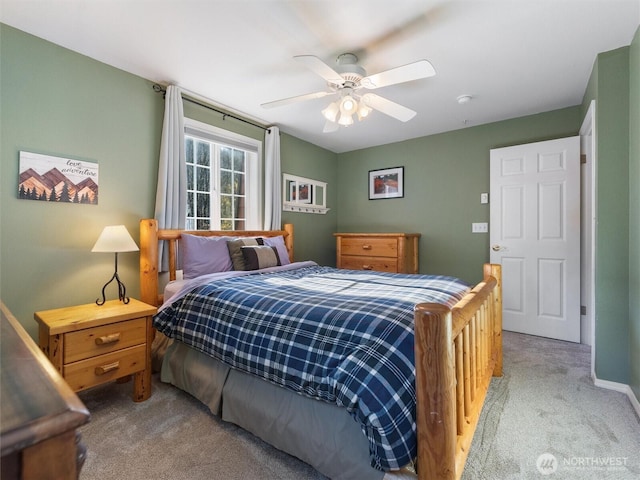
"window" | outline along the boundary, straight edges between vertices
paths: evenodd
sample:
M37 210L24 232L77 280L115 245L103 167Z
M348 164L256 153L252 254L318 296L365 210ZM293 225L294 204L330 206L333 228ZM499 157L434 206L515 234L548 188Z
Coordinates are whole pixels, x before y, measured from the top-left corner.
M239 135L202 123L189 119L185 119L185 147L187 174L187 207L186 228L193 230L242 230L259 228L260 222L260 154L263 146L260 141Z

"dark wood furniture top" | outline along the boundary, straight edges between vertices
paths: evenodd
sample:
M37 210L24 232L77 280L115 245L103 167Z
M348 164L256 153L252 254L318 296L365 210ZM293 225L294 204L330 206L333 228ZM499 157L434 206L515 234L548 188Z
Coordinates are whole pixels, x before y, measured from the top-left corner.
M0 301L1 316L0 329L0 364L1 368L0 389L0 439L2 463L2 478L37 479L69 479L78 477L79 463L83 450L78 441L76 429L90 420L89 412L20 324Z

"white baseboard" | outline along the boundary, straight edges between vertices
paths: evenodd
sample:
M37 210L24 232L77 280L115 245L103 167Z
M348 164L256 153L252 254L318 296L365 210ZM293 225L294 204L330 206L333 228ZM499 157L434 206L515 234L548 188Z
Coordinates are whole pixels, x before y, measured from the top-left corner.
M594 375L593 376L594 385L598 387L616 391L626 394L630 401L638 417L640 417L640 403L634 394L633 391L629 385L620 383L603 380L599 379Z

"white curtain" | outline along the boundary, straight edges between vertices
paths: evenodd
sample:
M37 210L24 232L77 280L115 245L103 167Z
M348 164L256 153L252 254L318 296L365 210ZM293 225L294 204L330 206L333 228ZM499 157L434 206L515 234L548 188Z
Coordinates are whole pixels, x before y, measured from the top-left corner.
M278 230L282 228L281 221L282 196L281 181L280 148L280 133L278 127L273 126L268 128L265 133L265 201L264 230Z
M167 87L165 98L165 109L160 151L157 190L156 195L155 218L158 222L158 228L163 229L170 228L181 229L185 228L187 195L186 191L186 168L184 142L184 119L182 93L179 87L171 85ZM168 261L167 252L163 251L164 241L159 244L160 271L168 271Z

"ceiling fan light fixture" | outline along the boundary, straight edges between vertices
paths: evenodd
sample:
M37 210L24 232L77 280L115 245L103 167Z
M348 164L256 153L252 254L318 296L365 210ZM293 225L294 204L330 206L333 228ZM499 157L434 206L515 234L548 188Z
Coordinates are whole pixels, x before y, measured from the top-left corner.
M331 121L331 122L335 122L338 114L340 111L340 109L337 102L331 102L323 111L322 109L322 113L325 119Z
M352 117L351 114L346 114L342 112L338 121L338 125L339 124L343 126L349 126L353 124L354 122Z
M349 94L343 96L340 102L340 111L343 115L347 115L351 116L357 111L358 105L357 101Z
M421 60L370 75L359 65L357 56L352 53L345 53L338 56L335 69L314 55L300 55L293 57L328 82L327 89L323 91L295 96L261 104L265 108L288 105L295 102L323 97L329 95L335 95L340 97L320 111L326 120L324 132L336 131L340 127L354 124L353 117L356 113L359 122L370 116L372 109L402 122L410 121L418 112L373 93L361 94L358 90L365 88L370 90L427 78L436 74L435 69L427 60Z
M372 110L371 108L367 106L363 100L362 99L359 103L357 112L358 116L358 119L361 121L366 118L368 117Z

